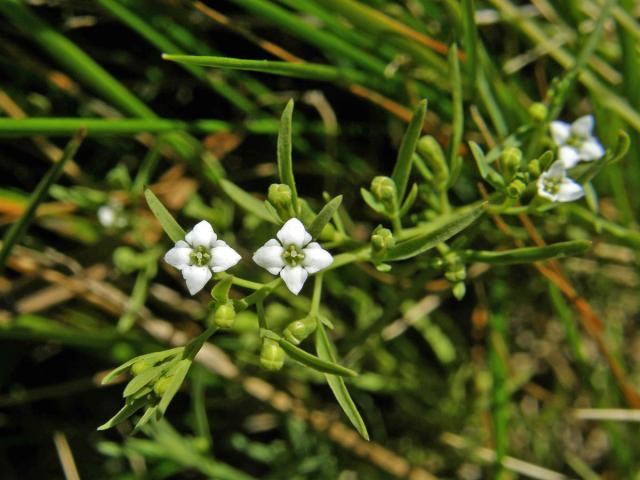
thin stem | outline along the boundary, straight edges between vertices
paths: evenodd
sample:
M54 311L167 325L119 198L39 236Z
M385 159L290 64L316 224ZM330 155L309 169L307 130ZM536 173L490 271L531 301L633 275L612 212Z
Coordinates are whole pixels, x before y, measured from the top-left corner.
M309 317L315 318L318 313L322 294L323 276L324 272L320 271L316 276L315 280L314 287L311 304L311 308L309 313Z
M263 300L259 300L256 304L256 308L258 316L259 328L262 330L268 330L268 327L265 314Z

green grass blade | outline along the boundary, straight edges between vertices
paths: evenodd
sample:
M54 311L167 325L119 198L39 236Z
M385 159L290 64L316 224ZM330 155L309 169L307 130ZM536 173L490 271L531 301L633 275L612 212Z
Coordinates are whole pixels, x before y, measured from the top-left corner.
M277 163L280 182L289 186L291 190L292 202L294 212L298 212L298 196L293 172L292 149L292 117L294 105L293 99L290 99L287 104L281 116L279 133L277 139Z
M427 99L420 102L416 108L406 131L399 149L397 159L391 177L395 181L397 188L398 200L400 204L404 197L409 179L412 165L412 160L424 123L427 107Z
M173 242L176 242L185 238L185 232L165 207L150 189L145 189L145 197L149 207L161 225L163 229Z
M467 260L476 261L492 264L501 265L505 265L543 261L551 259L583 254L591 248L591 241L581 240L573 241L561 242L541 247L527 247L501 251L467 251L462 254Z
M448 59L449 61L449 70L451 79L453 111L452 118L452 133L449 145L449 169L451 170L456 161L463 134L464 126L463 93L463 87L460 72L460 67L458 57L458 50L455 43L450 48Z
M313 239L317 238L333 216L341 204L343 197L344 196L340 195L335 197L322 208L322 209L314 219L307 230Z
M85 136L86 131L80 130L74 136L67 145L62 156L49 170L41 180L34 191L30 196L29 201L23 215L15 222L11 226L4 235L0 252L0 274L4 269L5 264L15 244L21 240L34 216L38 207L44 200L50 188L58 179L62 173L66 163L73 159Z

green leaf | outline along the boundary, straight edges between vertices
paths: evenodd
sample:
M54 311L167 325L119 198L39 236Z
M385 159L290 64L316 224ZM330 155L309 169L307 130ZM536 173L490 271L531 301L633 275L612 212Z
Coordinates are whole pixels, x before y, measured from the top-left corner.
M297 193L293 171L292 158L292 117L294 105L293 99L290 99L285 108L281 116L280 127L277 140L277 162L279 175L281 183L289 186L291 190L292 202L294 212L298 213L297 204Z
M401 217L405 216L409 211L413 205L417 197L418 191L418 184L414 183L398 213L398 216Z
M222 304L228 302L228 296L230 288L233 282L234 277L232 275L228 275L217 283L211 290L211 295L213 299L217 302Z
M486 208L487 203L482 203L474 206L462 208L443 218L438 227L405 241L398 243L394 248L390 249L384 259L384 261L394 261L407 259L418 255L434 247L438 244L447 240L463 230L473 223L477 218L483 214Z
M253 196L230 181L225 179L220 179L219 184L222 189L235 203L246 211L255 215L265 221L275 224L278 224L266 208L263 202L257 199Z
M579 255L590 249L592 242L584 240L577 240L575 241L561 242L541 247L530 247L520 248L502 251L466 251L461 255L467 260L476 261L498 265L506 265L522 263L528 263L575 255Z
M265 208L272 217L276 224L280 224L284 222L280 215L274 206L267 200L265 200L264 203Z
M128 403L110 419L102 425L97 428L97 430L105 430L111 428L116 425L122 422L128 418L132 415L138 410L146 405L147 403L146 399L138 399L131 403Z
M173 242L177 242L180 240L184 240L186 233L165 207L151 190L147 188L144 193L148 206L159 222L165 232Z
M3 270L6 262L15 244L21 240L34 216L38 207L44 200L50 188L58 179L62 173L65 165L68 162L74 157L84 138L86 133L84 130L79 130L73 137L67 145L61 157L48 171L40 181L31 195L23 215L7 230L3 238L2 245L0 252L0 274Z
M280 338L278 342L279 344L288 355L295 360L323 373L328 373L341 376L353 377L358 376L356 372L333 362L323 360L303 350L284 339Z
M384 214L386 210L385 211L384 205L375 198L372 193L364 188L360 188L360 192L363 199L368 206L378 213Z
M448 58L452 89L453 116L452 127L453 129L450 142L449 151L449 165L450 171L458 156L458 151L462 140L464 124L463 95L463 88L461 79L457 45L453 43L450 48Z
M412 158L416 149L417 143L423 128L427 107L426 99L420 102L415 110L410 123L406 131L399 149L397 159L391 177L396 182L399 204L404 197L409 179L412 165Z
M337 401L353 425L363 438L369 441L369 435L364 422L356 406L349 393L342 377L329 374L325 374L325 378ZM316 350L319 358L328 361L335 362L336 360L333 346L331 341L327 335L322 322L318 322L316 333Z
M479 145L470 140L469 145L470 149L475 160L481 177L489 183L495 188L500 188L504 186L504 182L500 174L491 167Z
M157 410L157 406L151 406L146 409L145 412L135 425L133 431L135 432L139 431L139 429L145 425L153 418L154 418L154 414Z
M103 386L120 374L124 372L135 363L139 361L148 361L159 362L173 355L176 355L182 351L184 347L178 347L170 349L138 356L124 363L113 370L102 379L101 383Z
M132 378L123 391L123 396L125 398L134 394L144 387L151 383L162 375L163 375L165 371L169 369L171 365L168 363L161 363L163 364L148 368Z
M621 130L618 133L618 137L616 145L610 155L607 156L606 160L606 164L609 165L616 163L624 157L628 151L630 146L630 137L625 131Z
M163 416L171 401L180 388L188 372L192 362L188 359L184 359L179 361L172 370L172 380L162 397L159 403L157 412L158 416Z
M312 239L316 239L319 236L323 229L331 219L341 204L343 198L342 194L335 197L325 205L314 219L307 230L307 232L311 235Z

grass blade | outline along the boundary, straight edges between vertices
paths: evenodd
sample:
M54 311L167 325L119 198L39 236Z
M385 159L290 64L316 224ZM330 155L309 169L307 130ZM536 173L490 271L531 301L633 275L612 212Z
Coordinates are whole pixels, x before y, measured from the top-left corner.
M344 196L340 195L335 197L325 205L315 218L307 230L313 239L317 238L340 206Z
M422 100L418 105L414 112L411 122L408 126L399 149L397 159L392 174L392 178L396 183L398 195L398 203L401 203L404 197L409 179L412 165L412 160L424 123L427 107L427 100Z
M541 247L527 247L501 251L466 251L463 255L467 260L476 261L492 264L501 265L506 265L522 263L528 263L575 255L579 255L587 251L591 246L591 242L584 240L561 242Z
M173 242L176 242L185 238L185 232L165 207L150 189L145 189L145 197L149 207L161 225L163 229Z

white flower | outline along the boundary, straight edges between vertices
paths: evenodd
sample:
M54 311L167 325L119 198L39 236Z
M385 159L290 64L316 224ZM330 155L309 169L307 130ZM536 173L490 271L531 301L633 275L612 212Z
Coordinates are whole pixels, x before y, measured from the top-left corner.
M126 226L127 220L124 214L122 205L111 201L110 203L102 206L98 209L97 214L98 219L101 225L106 228L118 227L119 228Z
M555 202L568 202L576 200L582 197L584 193L582 186L567 177L565 167L560 159L552 164L548 170L542 173L537 182L538 194Z
M223 241L217 240L217 236L208 221L201 221L185 236L185 240L180 240L165 254L164 259L167 263L180 270L191 295L201 290L212 276L212 271L216 273L224 271L238 263L241 259L240 255Z
M551 122L550 129L552 137L559 150L558 156L566 168L571 168L581 161L590 161L600 159L604 154L604 149L596 137L591 134L594 126L594 119L592 115L587 115L577 119L571 124L560 121Z
M316 242L311 242L311 237L300 220L293 218L286 222L277 233L277 239L271 239L255 252L253 259L255 263L264 268L274 275L280 275L291 292L297 295L302 288L308 276L328 267L333 261L331 254L325 250Z

